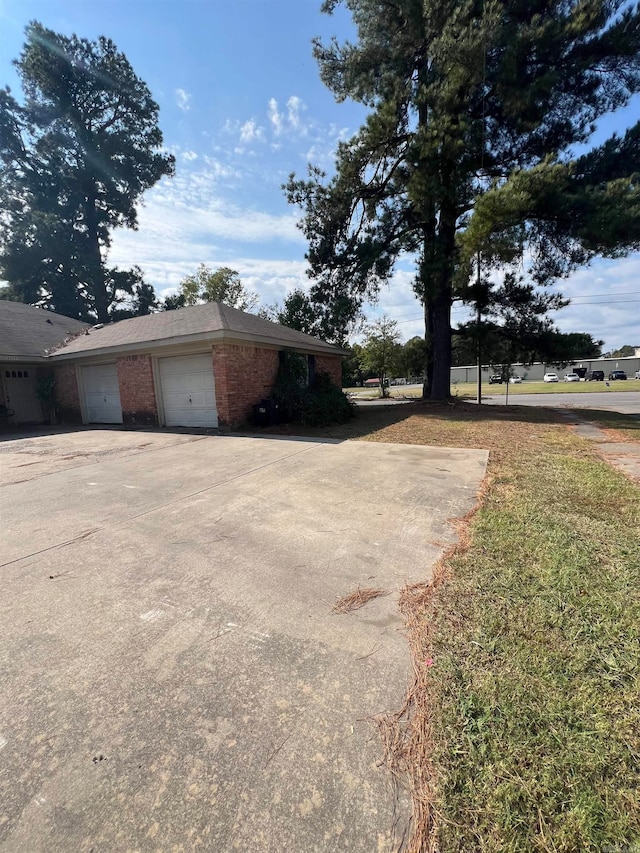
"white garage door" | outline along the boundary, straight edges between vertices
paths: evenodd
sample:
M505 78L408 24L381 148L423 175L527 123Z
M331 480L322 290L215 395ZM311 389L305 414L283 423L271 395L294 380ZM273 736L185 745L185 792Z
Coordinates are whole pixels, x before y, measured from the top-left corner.
M218 423L213 372L212 355L185 356L161 359L159 363L166 426L217 427Z
M122 412L116 366L115 364L99 365L83 367L83 379L87 416L88 423L109 423L118 424L123 422Z

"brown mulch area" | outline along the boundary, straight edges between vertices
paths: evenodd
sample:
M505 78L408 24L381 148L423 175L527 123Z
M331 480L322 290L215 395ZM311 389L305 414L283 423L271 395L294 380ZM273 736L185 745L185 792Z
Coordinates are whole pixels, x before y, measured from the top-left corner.
M512 405L506 406L482 406L458 400L443 403L434 403L423 401L393 406L370 406L360 408L356 417L346 424L320 428L310 428L292 424L265 429L262 434L307 436L337 440L359 440L437 446L485 448L498 451L515 440L524 448L528 439L534 440L540 429L564 422L557 410Z

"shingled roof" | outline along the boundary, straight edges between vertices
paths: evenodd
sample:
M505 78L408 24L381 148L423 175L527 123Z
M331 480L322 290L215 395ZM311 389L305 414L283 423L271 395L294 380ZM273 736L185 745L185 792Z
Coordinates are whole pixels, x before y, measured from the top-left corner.
M89 329L87 334L81 335L52 353L52 358L61 359L130 350L137 351L196 340L221 339L263 343L321 353L341 355L344 351L317 338L230 307L221 303L213 302L124 320L119 322Z
M86 323L40 308L25 304L6 300L0 300L0 360L37 360L44 360L48 350L63 343L69 337L88 328Z

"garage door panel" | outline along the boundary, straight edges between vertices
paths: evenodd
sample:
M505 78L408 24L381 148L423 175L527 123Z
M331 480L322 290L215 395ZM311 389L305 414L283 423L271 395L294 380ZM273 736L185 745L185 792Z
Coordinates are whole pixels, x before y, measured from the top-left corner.
M117 424L123 422L122 412L116 364L110 364L83 367L83 380L88 423L110 423Z
M166 426L217 427L218 423L212 360L211 354L196 356L184 356L161 359L159 364Z

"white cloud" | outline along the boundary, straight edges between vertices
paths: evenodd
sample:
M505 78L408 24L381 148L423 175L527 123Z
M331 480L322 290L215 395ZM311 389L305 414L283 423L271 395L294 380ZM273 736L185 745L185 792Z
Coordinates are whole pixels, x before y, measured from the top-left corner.
M180 156L184 161L188 162L192 162L198 159L198 155L196 152L188 150L189 151L182 152Z
M589 267L577 271L564 282L559 283L557 289L573 301L570 305L556 314L556 322L561 330L567 332L588 332L595 338L604 340L604 350L610 350L628 344L640 347L640 254L634 253L625 258L614 260L598 260Z
M158 293L169 292L202 261L215 266L227 265L239 270L250 286L254 286L267 302L281 300L291 287L308 285L303 257L305 240L296 225L297 213L292 209L283 214L271 213L245 207L228 199L239 197L238 188L247 177L244 163L241 171L229 163L205 154L179 171L173 179L164 179L145 195L145 204L138 209L139 231L115 231L110 261L125 268L138 263ZM274 253L282 259L273 260Z
M278 108L278 104L275 98L270 98L268 105L268 116L272 126L274 135L278 137L281 133L283 128L283 117Z
M192 98L192 95L182 88L175 89L176 100L177 106L182 110L187 112L190 108L190 102Z
M255 141L261 141L264 137L263 129L256 124L255 120L252 119L245 122L240 129L240 142L242 145Z
M284 134L295 137L299 137L306 136L309 128L302 120L302 113L306 111L307 107L304 101L296 95L291 95L286 103L286 114L280 111L277 100L273 97L269 99L267 113L274 137L278 137Z
M300 114L307 109L303 100L297 96L292 96L287 100L288 121L289 125L293 131L299 132L302 136L306 134L307 129L302 123Z

